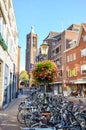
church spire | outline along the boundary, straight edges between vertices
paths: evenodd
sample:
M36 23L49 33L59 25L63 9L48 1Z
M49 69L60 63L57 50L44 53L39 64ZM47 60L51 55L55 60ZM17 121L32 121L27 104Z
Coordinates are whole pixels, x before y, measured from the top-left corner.
M36 33L34 31L34 27L32 25L31 29L31 33Z

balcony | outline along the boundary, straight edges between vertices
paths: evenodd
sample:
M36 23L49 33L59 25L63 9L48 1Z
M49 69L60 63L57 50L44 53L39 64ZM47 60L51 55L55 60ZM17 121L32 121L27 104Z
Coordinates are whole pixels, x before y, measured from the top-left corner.
M62 53L60 52L58 53L56 53L52 54L52 59L58 59L56 58L61 57Z

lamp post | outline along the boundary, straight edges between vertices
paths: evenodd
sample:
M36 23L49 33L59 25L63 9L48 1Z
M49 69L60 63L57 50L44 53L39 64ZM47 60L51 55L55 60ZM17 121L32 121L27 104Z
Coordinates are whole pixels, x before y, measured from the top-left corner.
M41 50L41 54L45 56L49 53L48 52L49 47L47 43L46 42L45 40L41 46L40 45Z
M49 46L46 42L45 40L41 46L40 45L41 53L42 54L44 58L42 59L46 60L46 57L48 53ZM44 104L48 103L46 101L46 79L44 79Z

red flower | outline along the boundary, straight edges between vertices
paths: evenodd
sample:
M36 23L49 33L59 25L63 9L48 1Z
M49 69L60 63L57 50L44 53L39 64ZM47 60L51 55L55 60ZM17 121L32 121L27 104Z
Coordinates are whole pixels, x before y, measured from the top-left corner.
M48 83L49 83L54 81L55 79L56 76L57 78L57 67L55 63L53 61L47 60L48 61L37 62L39 63L35 64L35 66L32 72L33 77L35 81L35 82L39 83L43 83L45 79L47 84Z

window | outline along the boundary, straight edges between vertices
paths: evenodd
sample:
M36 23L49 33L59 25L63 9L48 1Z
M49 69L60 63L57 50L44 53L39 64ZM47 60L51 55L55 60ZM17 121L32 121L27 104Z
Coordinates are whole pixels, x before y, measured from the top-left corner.
M86 48L82 50L81 51L81 57L86 56Z
M30 64L30 69L32 70L34 68L34 64Z
M74 53L67 56L67 62L69 62L75 60L76 60L76 53Z
M70 56L70 61L72 61L72 53Z
M69 71L69 77L72 77L77 76L77 70L76 69L72 69L70 70Z
M69 43L71 48L75 47L76 43L76 41L72 41Z
M29 49L30 43L30 38L28 38L27 41L27 49Z
M8 73L9 75L9 70L8 65L5 64L5 73L4 77L5 75L4 80L4 88L6 89L8 85L8 75L9 77Z
M1 19L0 17L0 33L2 29L1 28L2 26Z
M59 48L60 50L59 46L57 49L56 47L56 53L59 53L60 52Z
M83 41L86 42L86 35L83 36Z
M84 65L81 65L81 72L82 74L86 74L86 64L82 64Z
M73 53L73 60L76 60L76 53Z
M67 56L67 62L69 62L69 56Z
M3 20L1 16L0 18L0 32L2 35L3 31L3 25L2 20Z
M79 31L79 28L74 28L71 30L75 31Z
M59 46L59 50L61 53L61 46Z
M0 63L0 77L1 75L1 61Z
M9 53L12 53L13 49L13 47L12 42L8 42L10 43L9 49Z
M60 41L61 39L61 37L60 37L56 40Z
M58 60L57 59L57 64L58 66L61 65L60 61Z
M52 52L52 56L55 56L56 54L55 50L53 51Z
M52 45L53 46L57 45L56 44L53 40Z
M33 37L33 47L36 47L37 43L36 45L37 41L36 37Z
M8 45L8 33L6 36L6 45Z

